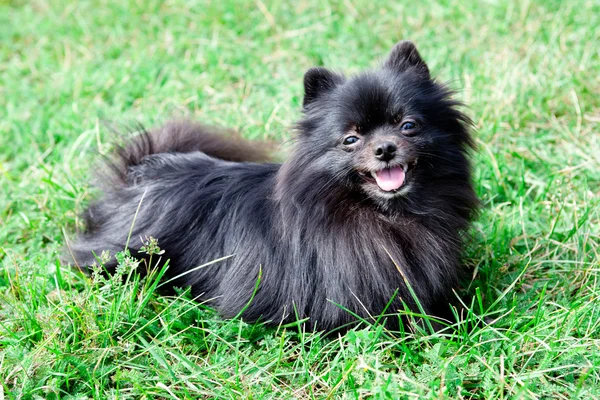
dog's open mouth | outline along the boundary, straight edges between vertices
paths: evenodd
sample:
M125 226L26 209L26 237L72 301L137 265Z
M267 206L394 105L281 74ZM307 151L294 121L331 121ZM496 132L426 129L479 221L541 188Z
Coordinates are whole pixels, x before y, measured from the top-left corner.
M404 166L397 166L395 167L382 169L373 173L376 182L380 189L387 191L393 191L397 190L404 184L406 175L406 171Z
M406 182L406 177L409 170L409 164L399 165L384 168L380 170L365 172L361 173L366 181L376 184L379 188L381 190L385 192L396 192L404 186Z

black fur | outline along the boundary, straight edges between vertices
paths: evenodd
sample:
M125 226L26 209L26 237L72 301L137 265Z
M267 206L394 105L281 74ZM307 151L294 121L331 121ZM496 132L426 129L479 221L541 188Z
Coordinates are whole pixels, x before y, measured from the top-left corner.
M137 256L143 235L156 237L170 262L168 275L173 278L209 261L233 254L233 257L186 274L172 283L177 286L191 286L193 295L202 301L208 300L225 317L233 317L247 306L241 317L248 321L290 322L305 317L310 328L330 330L357 320L345 308L365 319L378 316L392 299L388 314L403 308L402 301L416 309L404 279L409 282L427 313L445 316L461 273L460 258L464 237L478 204L472 185L468 152L473 143L469 131L470 120L456 108L461 104L452 99L452 91L430 79L429 70L412 43L400 41L382 67L347 79L324 68L311 69L306 73L304 107L293 154L284 164L254 163L266 158L258 145L226 140L202 126L188 123L169 124L160 129L136 137L119 151L103 197L86 211L87 228L70 248L79 267L91 266L102 250L123 251L138 205L139 210L128 247ZM373 182L374 173L393 164L409 167L403 187L395 191L383 191ZM384 162L376 159L373 152L384 140L397 148L394 160ZM357 137L358 143L347 145L342 143L347 136ZM397 316L387 320L389 327L399 327ZM415 130L403 125L406 120L415 121ZM261 272L259 288L248 306ZM105 266L110 270L116 266L114 259Z

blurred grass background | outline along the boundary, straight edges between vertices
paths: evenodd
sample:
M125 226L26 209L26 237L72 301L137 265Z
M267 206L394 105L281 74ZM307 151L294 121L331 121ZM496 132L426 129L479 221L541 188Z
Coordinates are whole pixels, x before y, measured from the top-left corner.
M600 156L600 4L596 1L522 1L502 0L473 3L451 0L435 2L339 1L126 1L0 0L0 325L0 398L41 398L326 398L600 398L599 234ZM79 222L77 216L91 196L87 184L97 152L106 152L113 136L103 123L126 124L136 121L151 126L175 117L188 117L238 129L249 138L288 140L301 103L303 72L318 64L351 74L377 64L400 38L414 40L434 75L457 89L477 127L476 184L485 208L473 231L475 238L465 260L474 270L467 290L478 295L472 313L499 318L495 324L449 334L412 333L396 338L375 327L354 331L332 342L315 335L224 321L182 298L165 299L112 282L96 285L59 266L58 253ZM134 306L141 296L149 301L143 311Z

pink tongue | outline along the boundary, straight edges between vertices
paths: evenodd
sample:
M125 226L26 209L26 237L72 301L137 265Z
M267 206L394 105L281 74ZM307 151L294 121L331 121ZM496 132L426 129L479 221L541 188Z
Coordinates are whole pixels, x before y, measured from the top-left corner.
M375 179L378 185L382 190L386 191L390 191L395 190L399 188L403 185L405 177L404 171L401 166L388 169L388 168L375 172Z

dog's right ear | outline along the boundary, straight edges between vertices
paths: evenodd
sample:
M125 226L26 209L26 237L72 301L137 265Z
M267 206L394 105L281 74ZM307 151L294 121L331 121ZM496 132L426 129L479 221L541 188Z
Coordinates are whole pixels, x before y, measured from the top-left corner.
M304 88L305 92L304 96L303 105L305 107L314 101L324 93L330 91L338 84L343 82L343 77L330 71L325 68L319 67L309 69L305 74L304 79Z

